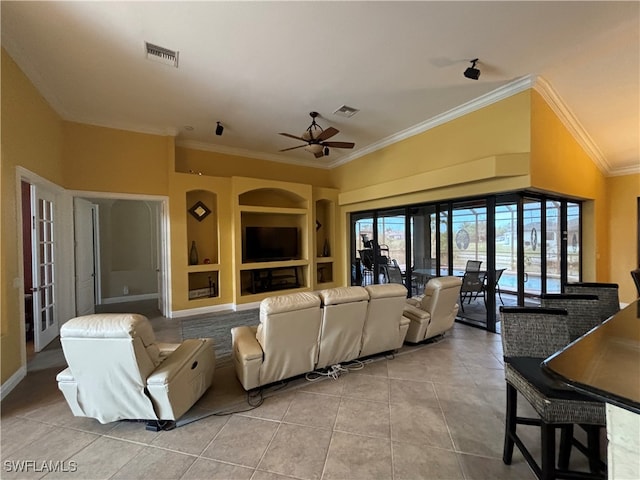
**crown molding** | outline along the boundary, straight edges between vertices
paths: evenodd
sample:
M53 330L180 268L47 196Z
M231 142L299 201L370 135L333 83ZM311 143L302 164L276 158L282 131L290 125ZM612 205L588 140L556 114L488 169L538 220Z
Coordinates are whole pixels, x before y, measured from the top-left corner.
M606 175L610 175L612 171L611 165L607 161L604 155L579 121L557 93L543 77L537 75L533 85L533 89L540 94L558 118L569 132L585 151L598 168Z
M330 165L321 165L308 161L296 159L286 158L282 156L263 152L259 152L250 150L224 146L189 140L177 140L176 146L230 155L237 156L290 164L301 166L325 169L329 169Z
M517 79L474 99L424 121L356 151L330 164L331 168L344 164L363 156L374 152L405 139L424 132L490 105L528 89L532 87L535 79L531 74Z
M632 166L627 166L613 169L608 172L607 176L612 177L618 176L622 176L636 174L640 174L640 165L630 165Z

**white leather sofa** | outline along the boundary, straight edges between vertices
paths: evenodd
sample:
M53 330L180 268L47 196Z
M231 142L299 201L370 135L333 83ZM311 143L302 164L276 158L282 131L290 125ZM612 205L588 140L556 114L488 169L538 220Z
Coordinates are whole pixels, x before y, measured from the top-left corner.
M103 423L126 419L157 421L178 420L202 395L211 386L215 365L215 357L212 339L189 339L180 344L157 344L153 330L147 318L137 314L94 314L71 319L62 326L60 332L62 346L68 367L57 375L58 387L62 392L74 415L94 418Z
M232 328L232 357L238 378L246 391L278 381L332 365L383 352L397 349L402 346L410 321L402 316L406 298L406 288L398 283L364 287L342 287L314 292L302 292L265 298L260 304L260 324L254 327L244 326Z
M444 333L452 328L459 309L458 300L462 282L461 278L453 276L431 278L425 286L424 296L407 299L404 309L404 316L411 320L405 340L412 343L418 343Z

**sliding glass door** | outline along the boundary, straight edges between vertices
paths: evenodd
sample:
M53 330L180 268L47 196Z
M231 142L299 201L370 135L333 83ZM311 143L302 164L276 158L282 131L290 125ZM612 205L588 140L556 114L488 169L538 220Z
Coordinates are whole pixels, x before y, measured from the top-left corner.
M495 332L498 316L498 308L502 304L521 305L535 305L540 294L550 292L561 292L563 283L581 280L581 203L530 192L516 192L493 196L353 213L351 217L351 285L362 285L401 281L412 295L421 294L430 278L446 275L463 276L469 260L479 261L486 278L483 302L460 309L459 318Z

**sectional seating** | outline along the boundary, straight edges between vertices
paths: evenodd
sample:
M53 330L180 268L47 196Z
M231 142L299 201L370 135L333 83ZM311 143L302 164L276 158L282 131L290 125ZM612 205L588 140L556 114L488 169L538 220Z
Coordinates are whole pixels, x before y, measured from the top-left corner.
M416 343L424 341L444 333L452 328L459 309L458 300L462 282L459 277L451 276L431 278L425 287L424 296L408 299L404 311L404 316L410 319L406 341Z
M260 306L260 324L254 327L244 326L232 328L233 360L238 378L246 391L268 384L315 370L366 356L397 349L402 346L410 321L403 317L403 309L406 299L406 288L398 283L364 287L342 287L314 292L301 292L270 297L263 300Z

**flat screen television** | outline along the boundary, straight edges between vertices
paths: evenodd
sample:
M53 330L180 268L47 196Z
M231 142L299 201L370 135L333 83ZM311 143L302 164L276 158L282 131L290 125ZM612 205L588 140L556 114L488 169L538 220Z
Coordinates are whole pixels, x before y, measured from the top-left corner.
M259 262L278 261L299 259L300 255L298 237L298 231L297 227L271 227L261 226L257 227L249 226L245 228L245 238L243 254L243 262Z

